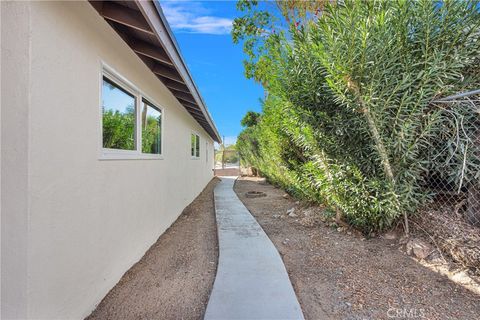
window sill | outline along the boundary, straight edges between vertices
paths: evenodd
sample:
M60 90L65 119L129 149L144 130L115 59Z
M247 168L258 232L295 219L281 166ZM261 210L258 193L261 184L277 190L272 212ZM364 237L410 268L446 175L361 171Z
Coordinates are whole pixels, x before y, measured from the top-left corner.
M99 156L99 160L162 160L164 159L163 155L157 154L147 154L141 153L134 151L121 150L109 151L103 150Z
M191 160L200 160L200 157L191 157Z

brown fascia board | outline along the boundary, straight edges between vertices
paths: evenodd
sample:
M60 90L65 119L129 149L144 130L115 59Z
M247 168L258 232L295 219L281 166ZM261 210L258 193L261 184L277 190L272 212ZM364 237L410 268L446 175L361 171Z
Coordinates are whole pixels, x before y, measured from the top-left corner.
M157 63L153 66L152 71L156 74L169 79L177 82L184 85L184 81L175 69L170 68Z
M164 48L171 62L172 62L181 78L184 82L204 116L208 124L214 133L212 137L216 142L221 142L221 138L209 112L208 111L203 100L183 59L180 53L178 46L172 33L158 1L146 1L136 0L137 5L150 27Z
M184 105L191 108L196 110L201 111L198 105L195 103L184 102L183 105Z
M170 89L176 90L179 91L186 93L190 93L189 89L185 85L180 83L161 76L159 76L159 77L165 85L167 87Z
M177 99L180 99L187 102L194 104L196 104L196 102L191 95L186 93L174 90L172 92Z
M203 117L203 114L199 109L190 107L188 104L184 103L181 104L188 110L188 111L197 115L202 115Z
M155 46L143 41L137 39L133 39L135 40L130 41L130 45L135 52L144 56L149 57L155 60L168 65L174 65L170 60L167 55L164 51L163 48Z
M101 9L100 13L104 18L124 25L134 29L154 35L154 33L152 29L140 12L118 4L114 3L115 2L104 1Z

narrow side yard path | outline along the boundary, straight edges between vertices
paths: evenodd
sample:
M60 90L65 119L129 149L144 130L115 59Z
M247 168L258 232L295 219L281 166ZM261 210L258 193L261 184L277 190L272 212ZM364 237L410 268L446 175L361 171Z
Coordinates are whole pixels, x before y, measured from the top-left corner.
M215 277L218 255L216 228L213 195L213 190L219 179L213 179L202 192L183 212L177 220L158 240L147 252L142 259L131 268L101 302L96 309L87 319L92 320L149 319L203 319L204 313Z
M212 293L206 310L205 319L209 320L214 319L303 319L303 315L282 260L277 250L260 226L238 198L233 190L235 178L231 177L222 177L222 181L215 187L215 207L217 222L219 249L219 260L217 273Z
M243 178L236 181L235 190L240 199L260 224L280 252L304 313L305 319L473 319L478 319L480 314L480 296L451 281L447 278L424 267L402 252L397 241L380 238L366 239L352 230L340 232L326 225L313 210L303 211L295 200L285 195L284 191L266 183L260 183L252 178ZM266 197L254 198L246 198L245 192L256 191L267 193ZM292 214L286 214L292 208L296 208Z

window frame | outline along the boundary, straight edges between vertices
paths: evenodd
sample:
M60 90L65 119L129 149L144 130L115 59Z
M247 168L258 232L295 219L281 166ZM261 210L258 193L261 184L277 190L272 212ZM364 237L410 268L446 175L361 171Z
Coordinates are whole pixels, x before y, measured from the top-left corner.
M194 135L197 139L198 137L198 156L196 155L196 150L197 140L196 138L195 143L194 152L195 153L193 156L190 152L191 158L193 160L199 160L201 157L200 153L201 154L200 150L201 150L200 134L199 134L195 131L191 131L190 138L190 144L191 144L191 136ZM191 149L191 145L190 145L190 149Z
M132 83L109 66L102 62L101 65L101 71L99 77L99 160L164 160L164 135L165 113L165 108L150 97L140 90ZM135 98L135 150L129 150L105 148L103 146L103 103L102 99L103 85L103 81L104 77L117 86L131 95ZM161 147L161 154L142 153L142 137L141 114L144 99L155 108L159 110L161 114L161 135L160 139Z
M161 157L163 154L164 145L163 144L164 113L163 108L156 106L159 105L155 103L150 100L146 95L142 95L141 97L142 109L144 104L146 104L148 109L148 107L150 107L157 110L160 114L160 154L144 153L142 152L143 145L139 147L142 154L143 155L148 155L146 156L152 155L157 157ZM142 122L141 116L142 110L140 110L140 116L139 123L141 127L141 120ZM143 129L142 127L140 131L144 130Z

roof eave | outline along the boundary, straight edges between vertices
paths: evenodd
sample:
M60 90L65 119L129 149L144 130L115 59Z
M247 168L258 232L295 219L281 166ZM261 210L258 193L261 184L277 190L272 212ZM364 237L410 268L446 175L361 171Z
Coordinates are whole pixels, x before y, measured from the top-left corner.
M184 60L174 35L163 12L159 1L153 0L152 2L148 1L138 1L138 6L144 15L154 31L162 42L167 53L182 77L186 81L185 85L189 88L190 92L194 98L215 134L215 137L211 137L217 142L221 143L221 138L203 99ZM159 21L151 21L156 18L152 13L150 3L153 3L157 14L158 14ZM160 22L162 30L158 30L158 22Z
M220 142L221 138L213 120L180 52L179 47L160 6L158 0L112 1L88 0L95 9L120 36L165 86L185 109L214 141Z

